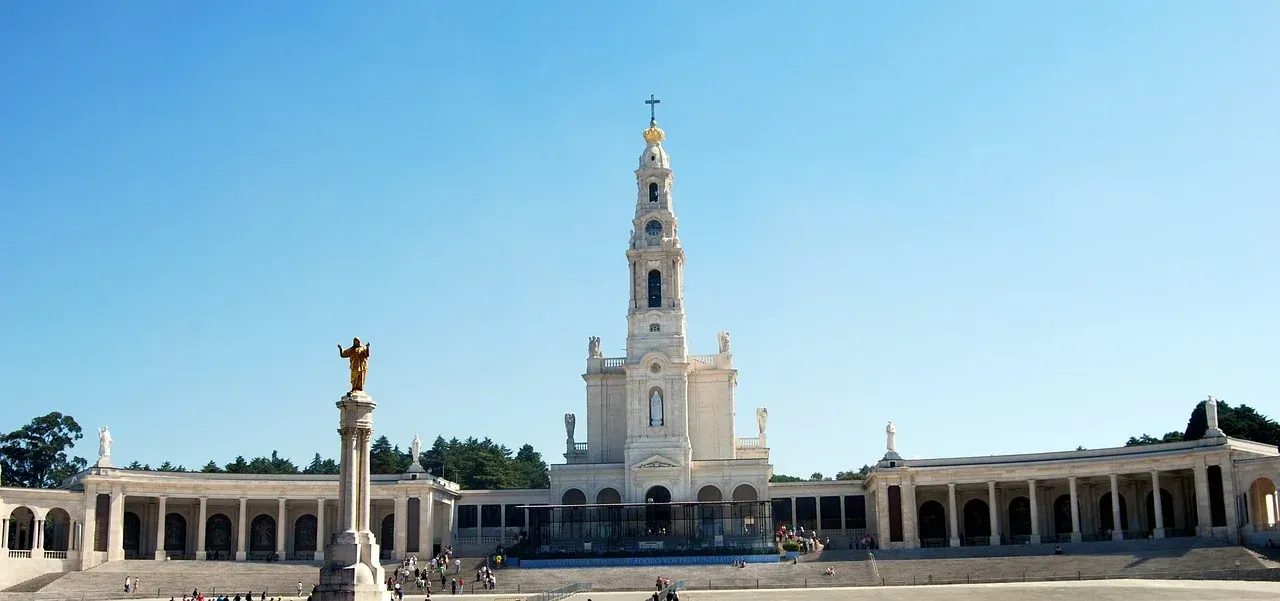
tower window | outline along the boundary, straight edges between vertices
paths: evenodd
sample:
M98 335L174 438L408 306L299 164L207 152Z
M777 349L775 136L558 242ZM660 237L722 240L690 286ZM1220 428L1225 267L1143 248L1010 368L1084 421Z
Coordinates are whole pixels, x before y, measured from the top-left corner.
M653 202L655 203L659 201L659 188L657 182L651 182L648 186L649 202Z
M661 328L660 324L656 323L651 323L649 326L649 331L652 332L660 332Z
M662 287L660 270L651 270L648 275L648 307L653 308L660 308L662 300Z

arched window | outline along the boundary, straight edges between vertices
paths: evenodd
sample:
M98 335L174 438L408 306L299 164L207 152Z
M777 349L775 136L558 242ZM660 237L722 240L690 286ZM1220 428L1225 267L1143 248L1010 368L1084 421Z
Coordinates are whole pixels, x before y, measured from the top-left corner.
M648 275L648 307L653 308L660 308L662 305L662 284L660 271L656 270L651 270Z
M655 203L659 201L659 185L655 182L650 182L648 188L649 202Z
M651 323L649 326L649 331L652 332L660 332L661 328L660 324L656 323Z

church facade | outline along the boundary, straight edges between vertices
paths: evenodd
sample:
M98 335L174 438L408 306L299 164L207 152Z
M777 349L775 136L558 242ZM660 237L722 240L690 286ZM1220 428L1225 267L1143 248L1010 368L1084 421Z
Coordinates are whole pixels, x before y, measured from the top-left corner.
M740 438L735 430L735 371L729 334L721 332L713 354L691 354L686 334L683 273L685 260L673 198L674 179L663 131L651 120L637 167L633 225L625 256L629 277L626 356L603 357L599 338L590 337L584 375L586 398L585 424L566 414L565 463L551 466L549 490L461 490L456 484L421 471L370 478L371 521L385 560L428 555L446 544L477 553L536 529L558 536L557 550L591 553L623 539L662 549L664 536L729 548L756 545L779 525L802 526L842 546L869 537L885 548L1051 543L1181 536L1212 538L1237 543L1280 535L1280 454L1276 447L1228 437L1218 429L1215 400L1204 402L1210 431L1200 440L1133 447L996 456L903 460L890 425L885 454L865 480L773 483L766 434L767 410L755 408L757 431ZM48 572L87 569L105 562L128 560L320 561L337 525L337 476L176 473L120 469L111 465L108 433L98 462L54 491L0 487L0 587ZM580 508L631 515L601 526L600 531L563 530Z

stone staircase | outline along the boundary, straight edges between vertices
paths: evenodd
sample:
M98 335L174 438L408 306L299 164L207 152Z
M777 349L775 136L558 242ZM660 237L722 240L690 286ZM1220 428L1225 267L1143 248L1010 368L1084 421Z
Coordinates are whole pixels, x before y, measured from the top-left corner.
M294 597L297 591L297 584L300 580L308 592L318 579L319 563L269 563L210 561L174 561L126 560L106 563L86 571L68 573L32 595L28 599L107 599L173 597L179 599L197 589L206 595L225 593L230 595L254 592L256 597L265 590L269 596ZM123 589L126 575L139 578L137 594L126 594Z
M40 575L25 581L12 585L1 592L10 593L23 593L39 591L54 581L63 577L69 572L54 572Z

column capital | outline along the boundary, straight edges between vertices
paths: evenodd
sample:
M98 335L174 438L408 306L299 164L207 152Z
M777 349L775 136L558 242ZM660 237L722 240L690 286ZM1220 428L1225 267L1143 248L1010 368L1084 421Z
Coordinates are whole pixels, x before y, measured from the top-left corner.
M156 498L161 501L166 501L168 497L166 496L168 495L157 495Z
M201 496L197 498L203 503L207 503L207 502L209 498L208 496Z
M1077 480L1077 476L1068 476L1068 481L1072 483L1075 483Z
M1038 479L1032 478L1026 480L1029 486L1033 487L1036 486L1037 480Z
M957 485L953 482L949 482L947 485L950 491L954 491L956 486Z

